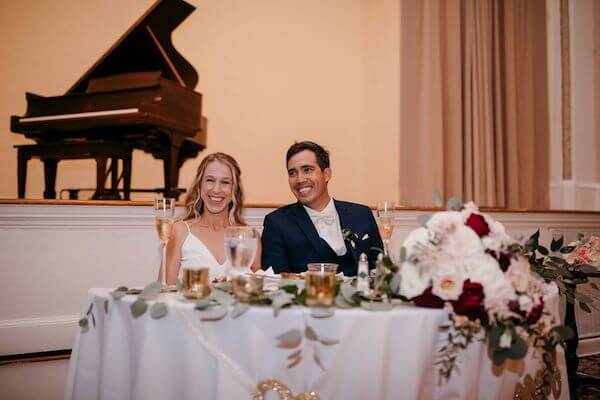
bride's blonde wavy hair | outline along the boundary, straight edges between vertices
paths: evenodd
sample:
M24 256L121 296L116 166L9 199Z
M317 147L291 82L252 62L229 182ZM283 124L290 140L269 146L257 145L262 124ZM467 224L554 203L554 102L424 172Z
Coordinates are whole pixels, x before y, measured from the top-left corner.
M241 180L241 170L236 160L228 154L218 152L207 155L201 162L199 166L195 177L190 187L187 192L184 204L185 206L185 213L182 219L185 220L195 218L199 219L204 211L204 203L201 197L201 187L204 175L208 164L213 161L218 161L228 166L232 174L233 179L232 196L232 201L228 204L229 212L229 223L232 225L246 225L242 216L244 195Z

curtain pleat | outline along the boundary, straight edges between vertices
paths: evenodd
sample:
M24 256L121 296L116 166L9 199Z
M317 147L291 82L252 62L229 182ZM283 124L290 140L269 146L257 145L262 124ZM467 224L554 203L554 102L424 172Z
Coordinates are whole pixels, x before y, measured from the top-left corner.
M400 136L400 199L403 204L423 205L432 204L434 190L440 190L445 198L459 196L466 200L472 200L483 206L522 208L548 208L549 153L545 21L545 0L454 0L404 0L402 4L401 129Z

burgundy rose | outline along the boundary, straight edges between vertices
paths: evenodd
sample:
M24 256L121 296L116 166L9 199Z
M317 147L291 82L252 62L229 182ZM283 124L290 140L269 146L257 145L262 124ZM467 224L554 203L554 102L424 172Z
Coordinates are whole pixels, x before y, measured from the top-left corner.
M466 280L463 285L463 291L457 300L452 303L455 313L459 315L467 316L470 320L474 321L478 319L483 323L487 323L487 313L485 310L483 302L484 298L483 286L479 283L473 282Z
M521 310L519 304L518 300L509 301L508 306L509 310L520 315L524 318L526 323L532 325L538 322L541 317L543 313L544 306L544 302L542 297L540 297L540 303L536 306L535 306L527 313Z
M544 307L544 302L542 297L540 297L540 303L536 306L531 309L526 318L526 323L532 325L538 322L542 315Z
M488 235L490 231L489 226L482 215L472 213L466 220L465 224L473 230L481 238Z
M420 307L433 308L443 308L444 304L444 300L437 296L432 293L432 287L429 287L420 295L411 299L414 303L416 305Z

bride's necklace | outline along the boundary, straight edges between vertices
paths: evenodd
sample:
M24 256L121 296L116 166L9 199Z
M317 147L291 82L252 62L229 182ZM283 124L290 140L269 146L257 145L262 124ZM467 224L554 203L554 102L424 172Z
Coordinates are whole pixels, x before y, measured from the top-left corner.
M230 224L222 224L212 225L207 222L203 221L201 217L195 222L199 227L203 227L207 228L211 231L215 232L219 232L225 229Z

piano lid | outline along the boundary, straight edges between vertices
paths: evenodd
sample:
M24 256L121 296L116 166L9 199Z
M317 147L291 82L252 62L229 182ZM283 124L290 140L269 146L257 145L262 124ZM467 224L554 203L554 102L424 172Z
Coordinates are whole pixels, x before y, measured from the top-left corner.
M155 4L140 18L134 24L65 94L86 92L91 79L132 72L155 71L162 71L163 77L174 81L187 88L194 89L198 81L198 74L194 68L173 46L171 40L171 32L195 10L194 6L182 0L157 0Z

